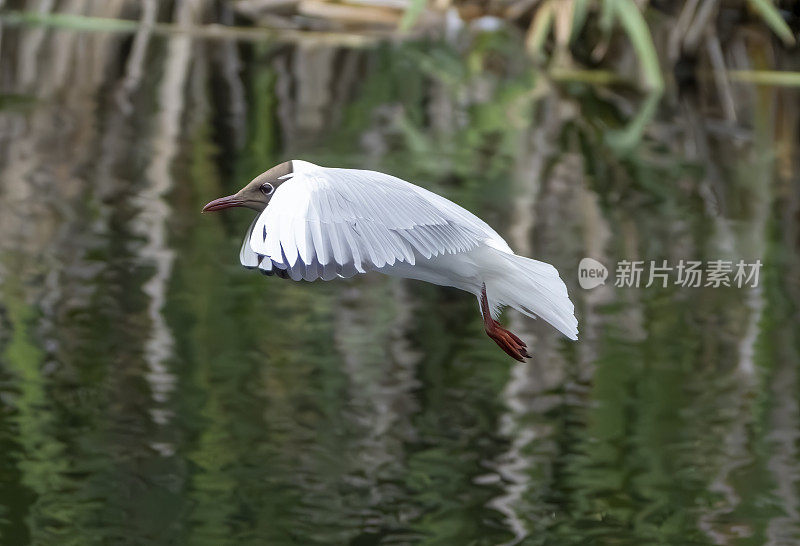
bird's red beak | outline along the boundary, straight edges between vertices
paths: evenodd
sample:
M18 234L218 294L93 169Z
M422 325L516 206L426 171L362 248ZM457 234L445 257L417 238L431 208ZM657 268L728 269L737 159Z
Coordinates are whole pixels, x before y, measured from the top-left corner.
M235 195L231 195L216 199L208 203L203 207L202 212L222 210L227 208L245 206L244 201Z

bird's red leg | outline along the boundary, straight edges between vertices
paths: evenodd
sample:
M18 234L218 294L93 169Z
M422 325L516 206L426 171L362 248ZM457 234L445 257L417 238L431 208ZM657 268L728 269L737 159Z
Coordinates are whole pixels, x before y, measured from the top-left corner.
M485 330L488 336L502 349L510 356L523 363L525 357L532 357L527 351L526 344L517 336L508 330L504 328L495 320L491 316L491 312L488 303L485 284L484 282L482 289L480 302L484 321Z

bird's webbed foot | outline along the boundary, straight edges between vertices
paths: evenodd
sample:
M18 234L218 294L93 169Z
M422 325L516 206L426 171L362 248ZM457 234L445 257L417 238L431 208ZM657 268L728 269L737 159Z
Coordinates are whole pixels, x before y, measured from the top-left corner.
M487 323L485 330L488 336L502 349L510 356L521 362L525 362L525 358L529 358L533 355L528 354L526 344L517 336L512 332L502 327L497 321L490 319L492 323Z
M482 315L483 313L485 330L487 334L500 348L513 358L521 362L526 361L523 359L533 357L527 351L527 346L521 339L512 332L502 327L499 322L491 318L491 313L486 292L486 287L484 283L482 289L480 301Z

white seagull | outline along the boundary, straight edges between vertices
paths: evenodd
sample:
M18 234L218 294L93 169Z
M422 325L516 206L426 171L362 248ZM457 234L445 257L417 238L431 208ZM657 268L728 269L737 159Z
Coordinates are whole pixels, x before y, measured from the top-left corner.
M247 207L260 212L249 227L240 252L242 266L296 281L344 278L371 271L457 288L476 295L487 334L510 356L520 361L531 356L522 340L499 324L497 319L504 306L510 306L531 317L541 317L573 341L578 338L577 320L565 285L553 265L516 255L503 238L486 223L465 209L443 197L393 176L374 171L323 167L301 160L292 160L277 165L257 177L235 194L211 201L203 208L203 212L235 207Z

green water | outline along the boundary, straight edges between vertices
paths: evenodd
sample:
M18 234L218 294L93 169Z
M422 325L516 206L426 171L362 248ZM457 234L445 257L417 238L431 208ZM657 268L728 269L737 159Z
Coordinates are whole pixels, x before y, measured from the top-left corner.
M57 30L7 28L2 31L0 130L0 544L437 544L790 544L800 542L799 279L798 93L790 89L742 88L742 119L721 123L713 106L690 93L666 95L640 139L624 132L645 100L635 93L608 93L576 83L547 87L519 57L517 44L485 37L465 52L453 46L417 43L354 50L320 45L256 45L195 41L186 36L151 39L141 69L131 60L132 38ZM475 299L467 293L373 274L340 282L294 283L249 272L238 265L239 244L252 215L242 210L200 215L203 203L234 191L264 169L289 158L389 172L442 193L488 220L519 252L555 264L566 281L580 322L581 340L573 344L542 322L507 313L504 320L532 346L533 360L515 364L484 335ZM613 270L619 260L721 260L763 261L758 288L615 287ZM612 269L607 284L589 291L578 286L577 263L589 255Z

